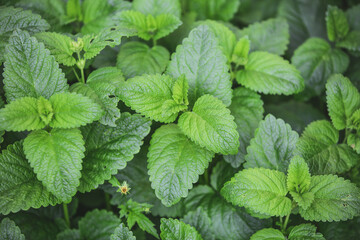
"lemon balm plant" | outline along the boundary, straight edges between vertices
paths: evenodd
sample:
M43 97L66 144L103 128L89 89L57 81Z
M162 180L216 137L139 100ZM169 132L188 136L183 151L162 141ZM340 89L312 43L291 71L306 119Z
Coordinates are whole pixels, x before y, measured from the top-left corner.
M291 239L356 239L359 233L356 227L360 218L360 95L359 91L360 37L360 6L351 0L344 1L218 0L6 0L0 2L0 62L1 66L0 137L0 239L167 239L242 239Z

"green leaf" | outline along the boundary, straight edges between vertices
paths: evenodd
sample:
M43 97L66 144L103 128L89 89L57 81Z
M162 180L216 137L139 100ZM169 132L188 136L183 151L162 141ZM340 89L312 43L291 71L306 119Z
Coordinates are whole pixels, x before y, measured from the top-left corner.
M20 229L16 225L13 221L8 218L5 218L1 221L0 226L0 239L7 240L25 240L25 236L22 234Z
M117 227L114 232L110 237L110 240L136 240L136 238L130 230L122 223Z
M233 93L233 97L232 102L229 108L231 112L231 114L235 117L235 121L240 138L239 137L240 144L238 153L235 155L225 155L224 157L225 161L229 162L234 168L238 168L245 160L245 156L247 152L246 148L250 145L250 141L253 137L256 129L259 123L262 119L264 110L262 101L260 95L247 88L236 88Z
M305 210L309 208L314 200L314 194L311 192L306 192L302 194L296 192L292 192L292 190L290 193L293 198L298 204L301 208Z
M246 65L248 61L248 57L250 49L250 41L247 35L246 37L242 37L236 44L234 48L234 51L231 57L231 61L239 65Z
M182 24L181 20L173 15L169 14L163 14L156 16L155 21L157 30L153 36L154 41L164 37L168 35L174 31ZM149 19L149 16L153 17L150 15L148 16L147 17L147 22L149 27L150 25L150 29L148 26L148 31L152 31L152 23L151 25L152 20L150 20Z
M175 80L170 77L166 75L161 75L157 74L155 75L144 75L132 78L125 82L125 84L120 87L119 90L120 99L125 102L126 105L131 107L134 110L156 121L164 122L166 123L175 121L177 114L170 115L166 112L163 112L162 107L165 101L172 99L172 87L175 81Z
M332 74L337 73L343 73L347 68L349 64L349 58L344 52L339 49L332 49L329 43L322 39L318 38L309 38L300 46L295 51L291 61L296 68L300 71L302 76L305 80L305 84L307 88L315 94L320 95L323 91L327 80Z
M341 130L345 128L350 125L351 121L351 117L356 110L360 108L360 95L356 87L351 83L349 79L339 74L331 76L326 85L327 104L330 117L336 129Z
M348 9L347 8L346 15L347 19L351 30L360 30L360 17L359 13L360 9L360 5L358 4L359 5L355 5Z
M161 46L156 46L149 48L145 43L137 42L128 42L121 46L119 54L117 58L117 66L124 74L125 78L130 78L141 75L146 74L154 74L158 73L160 74L164 72L167 65L169 61L170 55L169 51L165 48Z
M188 6L190 11L193 11L197 13L197 18L200 19L210 19L228 21L232 19L238 8L240 4L240 0L193 0L188 2L189 6Z
M271 228L266 228L257 232L251 236L250 240L286 240L286 237L282 234L280 230L275 229Z
M60 199L65 202L69 202L74 194L76 193L81 175L80 171L82 167L81 165L85 150L84 143L80 130L76 129L54 129L49 132L42 130L34 131L28 135L24 141L24 152L38 178L50 192Z
M325 120L322 120L313 122L309 125L307 127L301 136L296 146L296 153L303 157L309 166L310 172L317 175L320 174L341 173L345 172L355 165L359 158L355 152L350 147L345 144L337 144L339 137L339 133L331 124L331 123Z
M139 11L146 15L151 15L156 16L162 14L171 14L179 18L180 18L181 14L181 8L180 1L178 0L134 0L132 4L134 10Z
M219 161L213 168L211 173L210 180L210 184L214 189L219 191L227 181L229 181L234 175L234 174L238 172L238 170L234 168L229 164L223 161Z
M38 42L34 37L30 37L29 33L19 30L15 30L13 34L10 38L9 43L6 47L4 70L4 85L5 95L8 102L15 100L16 98L27 97L37 97L42 96L47 99L54 94L64 92L68 89L68 86L65 77L54 58L45 48L43 44Z
M326 175L322 176L312 176L309 192L314 193L314 201L307 210L300 208L300 214L305 220L314 221L344 221L360 214L360 192L356 185L347 180L333 175Z
M202 239L201 235L197 232L195 228L176 219L168 219L162 218L160 227L161 231L160 237L163 239L172 240L185 240L189 239L196 240L202 240Z
M46 47L46 48L50 50L51 55L53 55L58 63L64 64L66 66L72 66L76 64L76 60L73 56L74 52L72 48L72 45L73 41L70 37L63 34L52 32L42 32L44 33L39 33L35 35L38 40L38 41L43 42Z
M277 170L284 172L286 172L291 159L294 155L294 152L298 138L298 134L291 129L290 125L286 124L282 119L277 119L269 113L262 122L259 123L259 128L255 132L255 137L250 141L250 145L247 149L248 154L245 157L246 162L244 165L245 168L249 168L260 167Z
M178 121L178 125L185 135L198 144L203 147L205 147L209 150L217 153L228 154L235 154L238 152L239 144L239 135L236 129L236 124L233 117L230 112L220 100L210 95L204 95L197 100L191 112L186 112L181 115Z
M31 34L47 30L50 26L45 20L41 19L41 15L34 14L30 11L24 11L22 8L4 7L0 9L0 26L2 26L0 30L0 66L4 59L4 53L5 47L8 41L14 30L20 29L28 31Z
M311 175L310 175L308 166L303 158L299 157L300 156L295 156L295 157L291 159L291 161L289 165L287 177L287 188L291 193L291 191L296 192L301 194L307 191L309 188L311 181Z
M213 240L215 239L214 235L212 231L211 220L205 211L200 207L195 211L189 212L184 216L184 217L182 221L187 224L188 224L198 230L200 234L203 238L205 240Z
M72 93L62 93L60 94L56 94L50 97L50 100L54 113L52 121L50 122L50 126L54 128L74 128L79 127L100 119L103 114L103 111L100 106L92 101L91 99L80 94Z
M57 234L56 239L57 240L81 240L80 233L81 232L77 229L67 229Z
M107 1L97 0L85 0L82 2L82 6L83 20L84 24L87 24L94 20L97 20L105 15L108 15L110 12L110 5Z
M79 222L80 236L81 234L82 239L93 240L108 240L115 230L121 223L120 219L111 212L104 210L100 210L96 209L92 211L87 213Z
M247 35L251 43L251 51L265 51L274 54L279 55L283 55L286 51L290 36L289 33L289 25L285 19L277 18L279 19L271 19L258 23L254 23L243 29L237 33L237 38L241 38Z
M188 96L189 85L187 80L184 75L183 75L179 77L175 82L172 89L172 97L177 104L178 104L189 105Z
M49 192L37 178L32 168L28 162L23 151L23 146L22 142L16 142L13 144L8 146L7 150L3 150L0 156L0 214L6 215L12 212L17 212L21 210L27 210L30 208L39 208L42 206L54 205L61 202L54 195Z
M344 11L335 6L328 5L327 11L326 14L326 22L328 38L331 41L337 41L343 38L348 34L349 30L349 25Z
M185 199L186 209L188 211L195 211L200 206L206 211L212 222L212 231L215 235L216 239L237 240L248 240L252 234L261 229L270 225L270 220L262 220L251 216L242 208L236 207L226 201L212 188L206 185L200 185L191 190L188 197Z
M82 128L82 133L84 137L86 150L81 174L80 185L78 189L81 192L87 192L98 187L98 185L109 179L121 169L125 168L127 162L131 160L134 154L138 153L143 139L150 131L151 122L149 120L137 115L132 115L128 113L122 113L120 118L116 122L116 127L111 127L95 123Z
M90 98L96 103L104 110L104 114L99 120L100 124L116 127L116 121L120 116L120 111L117 107L119 99L116 95L117 88L124 82L124 78L121 71L114 67L104 67L94 71L88 76L86 84L80 83L75 83L70 87L70 91L74 92L79 93Z
M360 31L352 31L341 41L337 42L336 46L339 47L344 48L350 51L353 51L359 53L360 49L360 39L359 41L360 35Z
M69 17L71 19L78 20L82 20L82 16L81 5L80 0L69 0L66 5L66 9L67 17Z
M350 146L355 152L356 150L356 153L360 154L360 138L359 133L353 134L354 133L350 134L349 135L347 138L347 142L348 146Z
M310 240L325 240L325 239L321 233L317 233L316 230L316 226L315 226L311 224L300 224L291 229L291 230L288 237L289 240L301 240L305 239Z
M209 163L215 154L197 145L191 141L185 136L177 125L172 124L163 126L156 130L152 137L148 154L148 166L150 178L152 188L155 189L155 193L165 206L170 206L180 201L181 198L188 196L188 190L192 188L192 184L197 182L199 175L203 174Z
M285 216L290 214L292 208L290 199L286 197L287 192L286 183L286 177L284 173L274 170L260 168L244 169L238 173L228 182L224 186L221 191L222 196L227 200L234 204L234 205L243 206L256 212L274 216Z
M208 26L204 25L201 25L190 32L189 37L183 40L183 44L178 46L167 69L167 73L175 78L179 78L183 73L189 84L189 99L190 105L193 105L198 98L206 94L210 94L221 100L226 106L230 106L232 93L229 69L226 58L222 53L222 49L218 46L218 42L215 36Z
M252 52L249 56L247 64L245 65L245 69L237 72L236 79L238 83L243 85L246 87L258 92L268 94L280 94L289 95L301 92L304 88L304 81L297 69L287 61L276 55L265 52Z
M38 99L30 97L24 97L9 103L5 107L0 109L0 128L9 131L25 131L25 130L29 131L38 129L42 129L46 124L41 120L38 104Z

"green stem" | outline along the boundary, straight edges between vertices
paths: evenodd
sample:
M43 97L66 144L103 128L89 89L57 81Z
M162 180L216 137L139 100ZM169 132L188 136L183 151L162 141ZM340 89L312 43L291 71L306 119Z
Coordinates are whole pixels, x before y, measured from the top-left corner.
M348 136L350 132L348 128L346 128L345 131L345 136L343 140L343 143L346 143Z
M289 219L291 213L286 216L284 224L282 226L282 232L285 233L286 231Z
M77 73L76 72L76 71L73 67L72 69L76 77L79 82L81 81Z
M153 38L153 47L157 45L157 40Z
M84 69L83 68L80 68L81 72L81 79L82 83L86 84L85 83Z
M63 203L64 218L66 223L69 228L70 228L70 220L68 210L67 204Z
M106 208L108 211L112 211L110 203L110 197L108 193L105 193L105 198Z

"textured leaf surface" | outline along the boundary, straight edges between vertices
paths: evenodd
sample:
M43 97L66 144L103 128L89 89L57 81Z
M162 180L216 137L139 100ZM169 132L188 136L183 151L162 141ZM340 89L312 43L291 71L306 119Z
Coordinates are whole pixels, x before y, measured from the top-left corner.
M260 167L277 170L284 172L286 172L291 159L294 155L294 152L299 135L291 129L290 125L286 124L282 119L277 119L270 114L265 117L265 119L259 123L259 128L255 132L255 137L250 141L250 145L247 149L248 154L245 157L246 162L244 165L245 168L249 168Z
M295 226L290 232L290 233L288 237L289 240L299 240L303 239L314 240L325 240L325 239L321 233L317 233L316 230L316 226L315 226L311 224L302 224Z
M119 54L117 58L117 67L120 68L126 78L130 78L141 75L146 74L154 74L158 73L160 74L164 72L167 65L169 61L170 55L169 51L165 48L161 46L156 46L149 48L145 43L137 42L129 42L121 46Z
M331 124L331 123L325 120L321 120L310 123L301 136L296 146L296 152L303 157L308 164L311 174L318 174L341 173L348 170L359 160L359 156L348 146L345 144L337 144L339 137L339 133Z
M188 105L189 104L188 99L188 95L189 85L187 80L183 75L179 77L175 82L172 89L172 97L177 104L186 105Z
M177 125L172 124L163 126L156 131L152 136L148 156L148 165L150 180L157 196L165 206L170 206L178 202L182 197L186 197L189 189L191 189L193 183L197 182L199 175L203 174L209 163L214 155L213 153L197 145L191 141L185 136Z
M43 44L38 42L34 37L30 37L29 33L17 29L10 38L9 43L6 47L4 70L4 88L6 97L9 102L21 97L37 97L42 96L47 99L54 94L66 91L68 87L65 77L54 58L47 49L46 50Z
M211 220L205 211L200 207L195 211L187 213L184 217L182 221L187 224L188 224L196 229L200 234L204 240L213 240L215 239L214 235L212 231Z
M284 173L274 170L259 168L255 168L251 169L246 169L238 173L228 182L224 186L221 191L221 194L229 201L235 205L246 207L256 212L274 216L287 216L291 211L291 200L286 197L287 192L286 183L286 177Z
M121 223L120 219L111 212L104 210L99 210L97 209L87 213L79 222L80 236L81 234L82 239L95 240L108 240L115 230Z
M235 154L238 152L239 142L239 135L236 129L236 124L233 117L230 112L220 100L210 95L204 95L197 100L193 108L193 112L186 112L181 115L178 121L178 124L180 128L185 134L187 136L199 145L217 153L228 154Z
M25 236L22 234L20 229L16 225L13 221L8 218L5 218L1 221L0 226L0 239L7 240L25 240Z
M0 128L9 131L23 131L27 130L28 131L38 129L45 127L45 123L41 119L38 109L38 99L30 97L25 97L14 101L8 104L3 108L0 109Z
M117 227L114 232L110 237L110 240L136 240L136 238L130 230L122 223Z
M253 137L256 129L259 123L263 117L264 108L263 107L263 103L260 96L256 93L251 90L244 88L238 88L234 90L232 102L229 108L232 114L235 118L235 122L237 126L237 130L240 136L239 141L240 141L239 152L235 155L225 155L224 157L225 161L229 162L234 168L238 168L245 160L245 156L247 152L246 148L250 145L250 141Z
M341 130L350 125L350 119L353 114L356 110L360 108L360 95L356 87L351 83L349 79L339 74L331 76L326 85L327 104L330 117L336 129Z
M189 2L189 9L197 13L197 18L200 19L210 19L228 21L232 19L238 8L240 4L240 0L193 0Z
M289 62L278 56L267 52L254 52L249 55L247 64L245 65L245 69L237 72L236 79L238 82L246 87L258 92L268 94L280 94L289 95L301 92L304 88L304 80L301 76L299 71L292 65Z
M295 192L290 192L290 193L293 198L301 208L305 210L309 208L314 200L314 194L311 192L306 192L302 194Z
M342 51L338 49L332 49L329 43L322 39L318 38L309 38L300 46L295 51L291 61L296 68L300 71L302 76L305 80L306 87L318 95L324 90L325 84L327 80L332 74L337 73L343 73L347 68L349 64L349 59L347 55Z
M122 113L120 119L117 120L115 128L102 125L97 122L82 128L82 133L84 137L86 149L85 156L83 163L82 175L80 182L79 191L86 192L96 188L106 180L110 179L112 175L116 174L119 169L125 168L127 162L131 160L134 154L139 152L144 137L149 133L151 123L149 120L137 115L132 115L128 113Z
M251 24L248 28L243 29L237 33L237 38L241 38L247 35L251 43L251 51L264 51L275 54L279 55L283 55L285 52L289 43L289 37L290 39L288 22L284 19L271 19L258 23Z
M181 8L180 1L178 0L134 0L132 5L134 10L139 11L146 15L150 14L151 15L156 16L162 14L172 14L176 16L176 17L180 17L181 13Z
M309 171L309 169L304 159L298 156L295 156L291 161L289 167L287 177L287 188L289 191L293 191L299 193L303 193L308 190L309 187L311 182L311 177Z
M184 223L176 219L166 219L162 218L160 227L161 231L161 235L160 235L162 239L173 240L185 240L189 239L196 240L202 240L202 238L200 234L196 231L196 229L187 224Z
M38 15L34 14L30 11L25 11L20 8L7 7L3 7L5 8L0 9L0 27L1 25L0 32L0 65L4 60L4 50L7 43L10 37L14 30L19 29L28 31L31 34L47 30L50 27L49 24Z
M338 42L336 45L338 47L344 48L349 50L350 52L355 53L354 56L358 56L359 55L360 47L360 39L359 41L360 35L360 31L351 31L343 40Z
M300 214L305 220L316 221L342 221L353 218L355 216L359 215L360 203L360 192L356 185L342 178L332 175L325 175L323 176L313 176L311 180L309 191L314 194L314 200L310 207L306 210L300 208Z
M51 54L54 56L57 62L63 64L67 66L72 66L76 64L76 60L73 56L74 52L71 48L73 40L70 37L63 34L58 33L54 32L42 32L44 33L39 33L35 35L37 39L41 42L43 42L47 49L49 49Z
M280 230L272 228L266 228L257 232L251 236L250 240L284 240L286 239L284 235L282 234Z
M119 88L119 92L121 100L125 102L125 104L129 106L134 110L156 121L167 122L172 122L177 118L177 114L170 115L166 112L164 112L162 107L165 101L172 99L172 87L175 80L170 77L165 75L146 75L140 76L130 79L123 85Z
M72 93L63 93L59 94L56 94L50 97L50 101L54 112L53 118L49 125L54 128L74 128L82 126L97 120L103 115L103 111L99 105L91 100L91 99L80 94Z
M176 51L173 55L167 70L167 74L177 78L184 74L189 84L189 101L192 106L198 98L205 94L210 94L223 101L226 106L230 106L232 93L231 86L230 76L226 58L222 52L222 49L218 46L218 42L215 36L208 26L202 25L191 31L188 38L184 39L182 44L177 47Z
M23 146L22 142L17 142L8 146L7 150L3 150L0 156L0 213L5 215L11 212L17 212L21 210L27 210L31 207L34 208L38 208L42 206L55 205L61 201L49 192L37 178L32 168L28 162L23 151Z
M250 44L251 44L249 39L248 36L247 36L240 38L238 42L236 44L234 48L234 51L232 56L231 61L237 64L245 65L247 62L250 49Z
M329 5L326 14L326 21L327 31L328 37L330 41L336 41L345 37L349 31L349 26L345 13L340 9L338 7Z
M76 129L54 129L49 132L42 130L38 130L33 132L27 136L24 142L24 152L39 180L45 185L47 189L57 197L66 202L70 201L72 196L76 193L81 175L80 171L82 167L81 165L85 150L84 143L80 130Z

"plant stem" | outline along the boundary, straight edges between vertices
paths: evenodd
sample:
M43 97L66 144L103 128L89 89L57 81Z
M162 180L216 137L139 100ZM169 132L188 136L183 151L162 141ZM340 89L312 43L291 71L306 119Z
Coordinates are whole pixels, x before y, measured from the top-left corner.
M282 230L284 234L286 231L287 226L288 224L289 218L291 213L286 216L284 224L282 226Z
M68 207L67 204L63 203L63 208L65 221L68 227L70 228L70 220L68 211Z
M106 208L108 211L112 211L110 203L110 197L108 193L105 193L105 198Z
M84 70L83 68L80 68L81 72L81 79L82 83L86 84L85 83Z
M76 72L76 71L73 67L72 69L76 77L79 82L81 81L77 73Z
M153 38L153 47L157 45L157 40Z
M349 129L347 127L345 130L345 136L343 140L343 143L346 143L349 133Z

